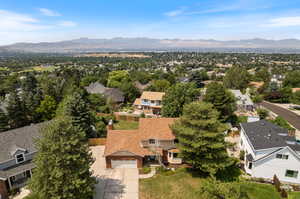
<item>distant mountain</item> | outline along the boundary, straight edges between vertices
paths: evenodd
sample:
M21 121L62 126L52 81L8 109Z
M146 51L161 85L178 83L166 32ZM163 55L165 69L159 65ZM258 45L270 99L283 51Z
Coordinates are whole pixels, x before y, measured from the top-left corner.
M123 38L101 39L78 38L80 39L57 42L24 43L17 43L12 45L0 46L0 52L23 52L46 53L69 53L90 52L113 51L136 51L149 50L153 51L158 50L192 50L215 49L214 51L219 51L217 49L241 49L239 51L253 51L253 49L267 49L270 51L286 51L286 49L295 49L296 51L300 51L300 40L295 39L275 40L270 40L255 38L257 39L224 41L210 40L194 40L172 39L162 39L140 38Z

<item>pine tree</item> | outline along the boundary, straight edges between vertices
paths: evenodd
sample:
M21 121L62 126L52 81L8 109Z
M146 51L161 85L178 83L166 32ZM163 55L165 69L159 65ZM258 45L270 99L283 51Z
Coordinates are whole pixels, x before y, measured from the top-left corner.
M10 127L12 128L16 128L24 126L28 123L24 109L23 105L16 91L12 91L9 95L8 100L7 113L9 121Z
M236 109L235 98L222 84L216 83L212 83L207 86L207 88L206 93L204 97L203 101L213 104L215 109L220 112L220 119L222 119L222 121L226 121L229 117L233 115L233 114Z
M203 102L194 102L189 104L184 107L183 115L171 127L179 141L178 145L182 156L185 161L190 164L196 169L214 176L220 171L221 171L234 163L233 159L229 158L226 151L227 144L224 139L224 133L225 129L224 125L220 123L218 119L219 113L214 109L212 104L207 103Z
M42 129L42 137L38 140L36 145L38 152L34 160L36 166L31 180L29 186L35 196L40 199L91 199L93 196L93 192L95 181L90 170L90 167L93 162L93 160L86 141L84 132L80 128L73 126L71 120L67 117L56 119L47 124L47 126Z
M77 126L84 131L87 137L93 137L93 131L91 125L92 127L93 121L92 116L89 110L89 108L85 100L80 92L76 92L72 95L66 97L60 105L60 106L57 112L57 115L66 115L70 117L72 121L73 125Z
M7 116L1 108L0 109L0 132L6 131L9 127L8 124L8 120Z
M42 100L40 105L39 106L36 110L37 113L41 115L42 120L51 120L54 116L55 118L56 107L57 109L57 104L54 98L51 96L46 95L44 99Z

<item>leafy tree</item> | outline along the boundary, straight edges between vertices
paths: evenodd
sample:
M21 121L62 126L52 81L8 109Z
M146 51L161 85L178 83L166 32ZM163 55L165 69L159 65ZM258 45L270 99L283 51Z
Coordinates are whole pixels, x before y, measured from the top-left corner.
M177 117L181 115L182 113L183 107L184 105L192 102L199 95L199 91L196 87L194 83L177 83L169 88L166 93L162 100L162 115L165 117Z
M293 71L288 73L285 78L283 82L283 86L286 87L288 86L293 88L298 87L300 87L300 70L295 70Z
M23 91L28 91L26 92L30 91L33 92L36 88L37 87L37 83L38 83L36 78L35 77L32 73L30 73L26 74L26 75L22 81L21 84Z
M28 121L27 122L25 111L24 113L24 108L23 106L20 98L16 91L14 91L10 93L8 99L7 111L7 115L9 120L9 124L11 128L16 128L21 127L26 125Z
M40 105L39 106L36 110L37 113L41 115L42 120L49 120L55 117L56 107L57 109L57 104L54 98L51 96L46 95L44 99L42 100Z
M199 71L196 71L191 73L190 76L190 81L194 82L196 83L197 87L203 87L203 86L202 82L209 79L207 72L203 70Z
M89 108L85 100L82 95L78 92L75 92L73 95L66 97L62 103L60 105L58 110L57 111L57 116L66 116L70 117L71 120L73 125L78 127L85 133L87 138L89 137L93 137L93 128L92 130L93 120L91 114L89 111Z
M110 113L112 109L112 107L108 106L110 105L106 103L107 101L105 97L103 95L99 94L90 94L88 97L89 104L90 108L90 110L102 113Z
M235 66L234 66L227 71L225 76L224 79L224 83L225 87L233 89L237 89L242 90L246 88L247 88L249 81L250 75L246 69L246 68Z
M120 86L120 90L124 93L124 99L125 97L124 101L126 102L128 102L132 103L140 94L139 90L134 86L132 82L128 82L124 80Z
M98 77L94 76L87 76L83 78L82 78L80 82L80 86L84 86L83 87L87 86L92 83L95 82L96 82L100 79Z
M162 79L164 80L154 80L149 87L146 88L146 90L156 92L166 92L167 90L170 86L171 85L169 81Z
M220 114L220 118L224 121L226 121L233 114L236 109L235 97L233 95L230 91L226 90L226 88L221 84L215 82L207 85L207 89L203 101L208 102L214 105L214 107Z
M113 71L109 73L107 85L108 87L119 88L122 86L122 83L127 82L131 81L130 80L129 73L127 71L123 70L118 70L120 71Z
M291 127L287 121L283 118L279 116L278 116L274 119L276 120L271 120L272 123L277 124L277 125L282 127L283 128L290 130L294 130L295 129Z
M215 180L210 180L208 181L204 181L200 189L201 196L205 199L250 199L250 198L243 186L239 183L225 183Z
M293 96L293 103L300 105L300 91L298 91L294 93Z
M4 131L8 129L9 129L8 121L8 117L7 116L1 108L0 109L0 132Z
M269 73L268 68L264 67L262 68L257 71L256 72L254 76L255 76L255 80L258 81L269 82L271 78L271 74Z
M269 113L269 111L265 109L261 108L260 108L256 110L258 111L257 112L260 118L260 119L264 119L268 117Z
M42 129L42 137L38 140L36 145L38 152L34 160L36 166L31 180L29 186L35 196L40 199L51 199L55 198L60 199L90 199L93 197L95 180L92 176L90 169L93 160L88 148L88 144L86 140L85 133L78 126L73 126L71 120L66 117L52 120L47 126Z
M227 144L224 139L224 132L226 128L218 119L219 115L218 111L214 109L212 104L204 102L194 102L184 106L183 115L171 127L176 136L179 141L178 147L179 147L183 160L192 165L196 169L202 172L207 173L211 176L215 176L218 172L222 172L228 167L235 163L234 159L228 157L226 150Z

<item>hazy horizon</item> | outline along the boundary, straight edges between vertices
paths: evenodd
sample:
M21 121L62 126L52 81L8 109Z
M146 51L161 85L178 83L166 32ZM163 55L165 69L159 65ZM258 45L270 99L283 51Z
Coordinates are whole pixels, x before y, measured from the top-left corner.
M259 38L271 40L294 39L300 39L300 0L288 0L284 1L276 0L205 0L175 1L169 0L161 1L157 0L149 1L141 1L137 0L125 1L99 1L95 0L87 1L78 0L73 2L67 1L55 0L51 1L43 0L38 1L30 0L24 1L16 0L6 1L0 0L0 45L7 45L22 42L53 42L76 39L83 37L93 38L113 38L117 37L132 38L141 37L159 39L210 40L210 39L223 41Z

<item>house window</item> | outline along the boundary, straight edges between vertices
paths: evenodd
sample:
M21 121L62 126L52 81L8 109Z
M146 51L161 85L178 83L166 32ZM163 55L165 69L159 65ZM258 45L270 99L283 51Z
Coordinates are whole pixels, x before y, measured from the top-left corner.
M154 104L156 102L153 100L151 100L151 104Z
M156 140L154 139L149 139L149 144L156 144Z
M249 162L248 169L252 169L252 162Z
M172 153L170 151L169 153L169 158L171 158L172 157Z
M157 104L158 106L161 105L161 101L159 100L157 100Z
M243 140L241 138L240 144L241 142L241 146L243 146Z
M285 176L288 177L297 178L298 176L298 171L290 170L286 170Z
M279 159L288 159L288 155L280 154L276 154L276 158Z
M173 158L177 158L178 157L178 153L173 153Z
M16 155L16 163L21 163L25 161L25 158L23 153L21 154Z

